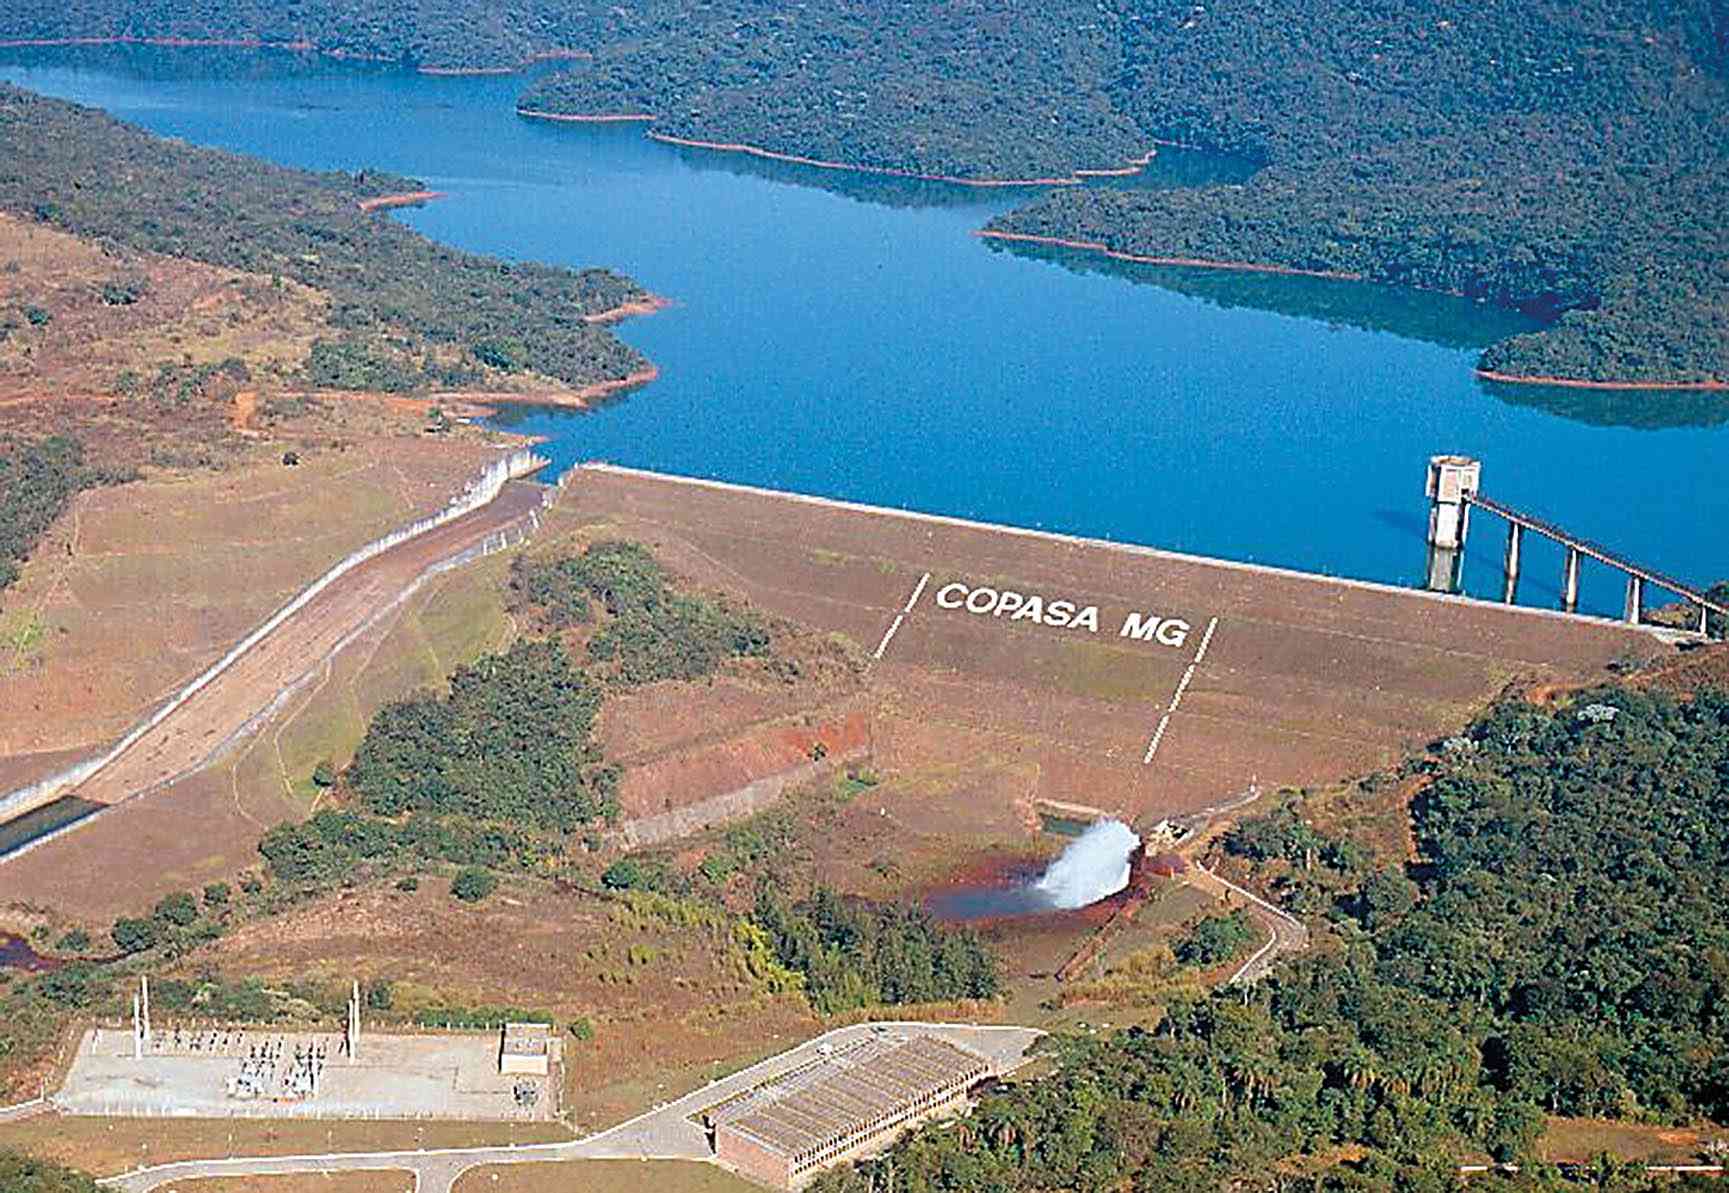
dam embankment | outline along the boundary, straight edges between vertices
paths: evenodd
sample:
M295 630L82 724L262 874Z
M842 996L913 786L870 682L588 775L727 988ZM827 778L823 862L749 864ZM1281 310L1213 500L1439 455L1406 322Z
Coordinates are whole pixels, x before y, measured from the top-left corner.
M495 459L443 510L405 525L351 552L277 610L131 728L112 746L78 763L0 797L0 823L12 821L69 795L109 806L193 770L304 675L429 569L524 519L536 517L548 490L514 483L545 466L545 460L526 447Z

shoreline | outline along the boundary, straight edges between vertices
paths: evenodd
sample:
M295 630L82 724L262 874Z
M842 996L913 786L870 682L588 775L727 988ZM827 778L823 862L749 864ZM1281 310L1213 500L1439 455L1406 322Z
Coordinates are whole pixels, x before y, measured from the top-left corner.
M652 315L671 306L671 300L659 295L647 293L642 298L628 301L606 310L582 316L582 322L594 325L602 325L614 323L631 317Z
M1717 380L1685 381L1635 381L1593 380L1543 375L1519 375L1478 368L1473 370L1476 377L1482 380L1501 383L1607 391L1620 390L1654 392L1729 392L1729 381Z
M398 59L384 56L360 54L337 47L324 48L309 40L277 41L254 37L194 37L121 34L9 39L0 40L0 49L22 48L93 47L132 45L168 48L218 48L285 51L304 54L314 54L346 62L396 63ZM411 68L415 73L433 76L500 76L520 73L544 62L588 60L594 56L588 50L558 49L535 52L512 63L479 67L445 66L417 64Z
M1090 178L1131 176L1145 170L1157 156L1158 146L1154 145L1143 154L1118 167L1073 168L1068 176L1031 178L970 178L843 162L775 151L742 142L720 142L680 136L648 129L645 135L655 141L682 147L741 154L761 159L835 171L843 171L975 187L1018 187L1079 186ZM559 122L593 124L635 122L652 124L657 118L653 113L561 113L518 107L515 113L525 118Z
M1129 176L1146 168L1156 154L1156 146L1124 167L1088 169L1073 168L1068 176L1024 179L979 179L918 172L889 167L866 166L773 151L745 143L708 141L649 130L645 133L649 139L678 146L722 152L738 153L763 159L829 170L846 171L983 188L1008 187L1083 186L1085 178L1099 176Z
M514 110L519 117L557 122L586 123L652 122L655 118L651 113L585 114L568 114L518 107Z
M425 190L382 195L358 201L357 206L360 211L366 213L387 209L421 205L429 201L448 197L447 192Z
M583 410L625 391L641 387L658 379L660 372L657 365L650 363L622 377L596 382L566 390L530 391L473 390L434 391L421 400L440 407L454 417L483 418L495 415L499 405L527 405Z
M1315 270L1271 264L1221 259L1136 254L1112 249L1101 242L981 229L972 234L978 238L1065 248L1096 253L1114 259L1133 263L1172 267L1198 268L1320 278L1331 280L1362 282L1369 281L1363 274L1341 271Z

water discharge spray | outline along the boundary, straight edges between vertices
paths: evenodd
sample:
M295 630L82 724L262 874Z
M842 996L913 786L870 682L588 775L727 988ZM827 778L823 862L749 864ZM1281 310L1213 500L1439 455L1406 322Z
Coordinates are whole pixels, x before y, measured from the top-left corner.
M1087 906L1118 892L1128 885L1130 873L1130 858L1141 840L1125 823L1112 819L1103 819L1095 822L1073 841L1032 885L1031 889L1045 896L1055 908L1066 910Z

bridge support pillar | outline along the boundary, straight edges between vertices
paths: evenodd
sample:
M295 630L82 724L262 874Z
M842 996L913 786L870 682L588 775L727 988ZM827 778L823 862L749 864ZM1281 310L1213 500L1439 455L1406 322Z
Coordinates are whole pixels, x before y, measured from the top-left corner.
M1704 636L1708 634L1709 630L1709 620L1708 616L1709 612L1706 606L1702 604L1698 606L1699 619L1698 622L1698 631L1700 635Z
M1509 522L1505 556L1503 602L1509 604L1515 603L1520 575L1524 527L1518 522Z
M1576 547L1566 547L1562 584L1562 605L1565 612L1577 612L1580 562L1580 552Z
M1430 458L1428 467L1426 491L1431 503L1428 533L1429 565L1426 583L1431 590L1452 592L1457 590L1458 579L1469 526L1469 504L1479 487L1481 462L1464 456L1441 455Z
M1624 616L1628 623L1637 625L1641 622L1643 601L1643 579L1635 575L1628 575Z

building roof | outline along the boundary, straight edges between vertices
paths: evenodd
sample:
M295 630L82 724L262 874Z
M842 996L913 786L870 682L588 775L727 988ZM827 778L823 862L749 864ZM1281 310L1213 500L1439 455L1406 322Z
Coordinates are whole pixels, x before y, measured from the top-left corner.
M725 1107L717 1115L717 1125L741 1132L773 1151L791 1158L816 1150L938 1090L982 1078L991 1071L985 1058L933 1036L920 1035L867 1041L789 1073Z
M504 1053L514 1055L543 1055L548 1054L551 1028L549 1024L533 1022L511 1022L504 1025L502 1049Z

